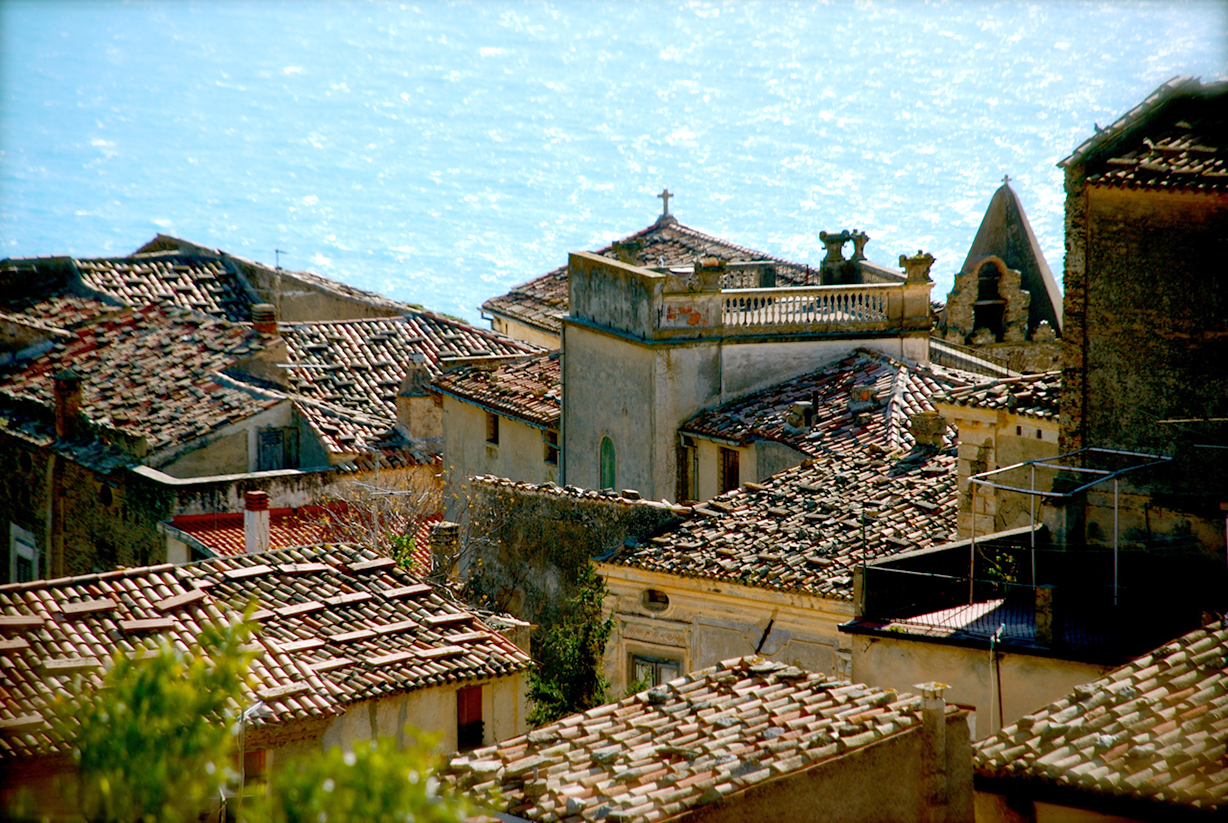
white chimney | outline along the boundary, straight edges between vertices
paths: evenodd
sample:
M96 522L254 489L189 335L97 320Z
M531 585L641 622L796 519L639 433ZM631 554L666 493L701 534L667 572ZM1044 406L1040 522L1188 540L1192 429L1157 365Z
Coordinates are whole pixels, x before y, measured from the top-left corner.
M247 491L245 495L244 527L245 533L245 549L248 554L255 554L267 552L270 547L270 517L268 507L268 494L264 491Z

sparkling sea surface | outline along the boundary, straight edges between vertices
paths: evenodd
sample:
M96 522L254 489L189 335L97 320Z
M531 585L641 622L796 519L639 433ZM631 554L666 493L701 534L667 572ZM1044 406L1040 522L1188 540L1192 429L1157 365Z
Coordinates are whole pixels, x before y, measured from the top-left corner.
M1009 173L1059 282L1063 251L1060 158L1171 77L1190 73L1208 82L1228 75L1228 4L1222 2L1092 3L547 3L89 2L0 0L0 256L127 254L162 231L258 260L316 272L476 321L481 301L565 262L568 251L590 249L649 225L660 211L662 186L676 193L670 208L686 224L798 262L818 263L820 230L864 229L871 259L887 264L921 247L936 255L934 296L945 296L994 190Z

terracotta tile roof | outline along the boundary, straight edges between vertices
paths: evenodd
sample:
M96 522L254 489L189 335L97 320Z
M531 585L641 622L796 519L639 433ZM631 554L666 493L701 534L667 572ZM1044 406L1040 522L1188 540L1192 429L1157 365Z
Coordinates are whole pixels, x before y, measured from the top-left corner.
M240 279L235 269L218 258L178 252L160 252L121 258L74 260L83 280L89 287L116 297L129 305L138 306L153 303L176 305L233 322L249 322L253 302L259 302Z
M644 246L637 256L637 264L651 267L692 265L696 257L714 257L730 261L774 261L777 265L777 284L804 284L818 279L817 270L738 245L675 222L654 224L625 238L621 242L643 241ZM568 282L568 267L564 265L516 287L506 294L486 301L482 306L483 311L506 316L556 335L561 335L561 317L567 314L569 301ZM594 252L614 259L616 255L612 243Z
M288 372L292 392L324 404L350 409L391 425L396 419L396 397L407 374L411 353L423 353L432 376L438 375L442 358L466 357L481 353L494 355L531 354L538 348L430 311L417 310L400 317L312 323L280 323L278 331L288 346L292 367Z
M293 508L269 509L270 549L279 549L320 544L337 540L338 536L329 517L334 511L318 504ZM245 513L240 511L187 515L178 515L166 522L172 527L198 541L218 556L237 556L245 553Z
M190 241L159 233L150 241L134 252L133 257L152 255L159 252L180 252L208 257L217 257L247 275L277 276L281 278L286 290L294 289L296 283L308 286L312 289L344 297L356 303L394 315L416 306L391 299L383 295L355 287L311 272L276 268L232 254L223 250L203 246Z
M666 819L707 804L735 800L738 793L765 780L828 763L890 736L921 726L921 697L835 680L778 662L747 658L726 661L614 703L602 706L493 746L454 756L443 776L444 783L483 799L497 792L494 810L526 820L591 820L649 821ZM948 714L961 711L949 705Z
M199 634L201 623L229 615L254 597L258 602L256 642L263 652L252 665L257 682L246 702L265 701L273 716L255 720L256 732L297 720L335 717L351 702L448 683L496 677L523 671L530 659L508 639L488 629L475 615L443 599L435 590L368 551L338 545L213 559L186 566L166 565L0 587L0 629L6 642L0 648L6 683L0 696L0 761L64 752L45 722L49 699L79 675L97 686L108 658L116 651L134 655L150 637L187 645Z
M150 305L130 310L78 329L71 340L58 340L47 354L20 364L19 368L0 375L0 393L34 399L50 407L53 402L53 375L68 368L83 378L83 411L89 419L145 436L152 450L187 442L227 424L246 418L282 402L280 395L243 384L222 375L222 370L261 351L267 342L250 328L219 321L175 307Z
M1228 629L1222 621L1178 638L1089 684L1077 687L1062 699L1023 718L974 746L974 769L978 779L1000 779L1000 785L1036 783L1066 788L1089 796L1146 800L1163 806L1223 811L1228 804L1228 769L1225 764L1228 735L1228 676L1224 670L1228 647Z
M508 363L503 363L491 368L479 366L467 366L447 371L433 381L433 387L442 392L541 427L556 427L561 413L561 373L559 353L554 352Z
M1042 419L1057 420L1061 380L1060 370L1042 373L995 380L984 385L955 388L932 397L934 402L947 403L958 406L1010 411L1016 414Z
M954 538L958 492L956 462L952 448L939 453L918 451L895 461L868 451L839 453L782 472L761 483L750 483L693 508L695 515L667 533L640 545L623 549L606 562L688 577L714 579L747 586L805 593L844 601L852 597L852 568L863 562L906 551L940 545ZM879 513L865 528L864 549L861 520L863 509Z
M1099 130L1058 165L1067 169L1083 165L1082 177L1092 185L1166 190L1228 191L1228 91L1228 82L1201 85L1197 79L1185 77L1171 79L1106 129Z
M776 440L815 458L835 452L859 451L870 445L890 452L909 450L915 441L910 431L910 415L933 410L930 397L944 390L986 382L982 376L934 365L910 365L870 350L858 349L854 354L830 366L694 415L680 427L681 432L745 444L755 440ZM801 402L814 402L815 413L813 426L792 426L789 421L792 405ZM948 429L944 443L954 445L956 432Z

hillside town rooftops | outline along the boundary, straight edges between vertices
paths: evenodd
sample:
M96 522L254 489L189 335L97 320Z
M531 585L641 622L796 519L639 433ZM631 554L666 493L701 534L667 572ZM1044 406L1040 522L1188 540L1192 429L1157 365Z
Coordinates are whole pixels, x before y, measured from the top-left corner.
M560 355L556 352L501 364L492 367L474 366L462 367L445 372L433 381L433 387L438 391L543 428L557 427L561 411L561 378Z
M495 811L527 820L662 820L699 807L728 800L762 782L840 760L885 739L921 726L921 697L831 679L783 663L753 658L726 661L616 702L578 714L494 746L454 756L444 774L444 783L480 798L496 796ZM954 705L946 707L948 715L963 711Z
M777 285L819 283L818 270L738 245L679 223L671 217L656 223L617 242L625 245L632 257L632 264L652 268L691 266L697 257L711 257L729 261L767 261L774 264ZM564 265L516 287L506 294L488 300L481 306L484 312L505 316L554 335L561 335L561 318L569 312L568 266ZM595 253L618 260L615 243L599 248Z
M890 452L910 450L916 440L910 429L912 414L934 410L929 398L941 391L985 382L982 376L932 365L908 364L874 351L860 349L840 362L691 416L679 429L684 433L742 445L758 440L770 440L783 443L813 457L860 450L871 446ZM811 404L814 418L809 422L794 411L798 403ZM956 432L949 430L944 435L943 445L953 446Z
M0 375L0 392L37 401L49 407L53 406L53 376L69 369L82 379L82 410L90 420L145 437L152 451L183 443L270 408L285 399L279 394L242 383L222 374L223 370L259 354L268 342L249 327L219 321L172 306L147 305L138 309L129 309L75 330L70 339L57 338L45 353Z
M179 306L233 322L248 322L251 318L251 305L260 301L241 280L234 269L220 259L179 252L159 252L122 258L94 259L74 259L83 281L90 288L114 296L128 305L141 306L151 303Z
M1099 130L1057 165L1078 174L1091 185L1137 189L1221 192L1228 189L1228 88L1228 81L1202 85L1197 78L1179 77L1167 82L1107 128Z
M184 566L166 565L0 586L0 661L4 663L6 685L0 713L0 761L65 753L64 744L49 726L50 700L79 677L96 689L112 654L141 655L151 640L187 647L199 638L203 624L229 618L254 599L259 632L252 638L258 654L252 665L256 682L247 702L263 701L270 713L254 716L249 736L277 733L276 727L298 720L329 719L356 701L432 686L497 677L523 671L530 662L525 653L470 612L444 599L431 587L398 568L392 560L352 546L334 545L211 559Z
M750 483L692 508L694 516L664 534L639 545L624 548L605 562L686 577L705 578L772 590L793 591L835 599L851 600L853 568L863 562L910 550L940 545L952 539L956 525L957 479L954 449L917 451L897 460L869 451L839 453L783 471L760 483Z
M396 398L408 373L412 354L422 354L431 376L439 374L442 359L487 355L529 354L538 351L536 347L426 310L415 310L404 316L343 321L279 324L279 333L289 347L288 380L293 393L331 406L349 408L390 424L396 420Z
M1228 677L1224 671L1228 645L1228 627L1221 620L1172 641L1089 684L1077 686L1069 694L979 742L973 751L977 787L999 792L1062 790L1069 806L1091 801L1089 808L1106 808L1095 801L1128 799L1152 804L1148 819L1166 819L1179 808L1221 812L1228 804L1228 769L1224 765L1228 735Z
M933 396L934 403L949 403L956 406L1006 411L1039 419L1057 420L1061 382L1061 371L1051 371L1043 373L996 380L982 385L958 387Z

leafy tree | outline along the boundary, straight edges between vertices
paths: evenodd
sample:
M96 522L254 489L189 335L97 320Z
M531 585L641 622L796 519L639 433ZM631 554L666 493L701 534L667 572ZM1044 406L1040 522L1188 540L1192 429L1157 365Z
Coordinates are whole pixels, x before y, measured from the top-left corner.
M155 654L144 658L117 653L99 691L84 689L76 696L62 699L56 706L55 724L65 739L74 741L73 758L78 768L81 809L88 819L103 821L174 821L195 819L210 798L214 798L233 773L229 765L234 742L232 725L239 713L251 655L242 649L251 632L244 619L205 627L197 643L185 650L163 641Z
M338 748L294 759L275 769L270 779L268 796L253 803L250 817L245 815L245 823L375 823L385 821L418 821L422 823L449 823L467 820L473 812L464 800L437 794L437 779L432 775L439 763L424 743L399 751L392 737L356 743L349 753Z
M546 725L569 715L595 707L608 701L610 684L603 672L604 650L614 626L613 616L602 618L607 586L590 561L578 570L575 594L561 607L558 618L534 640L533 651L535 665L529 676L529 697L532 707L528 720L532 726Z

